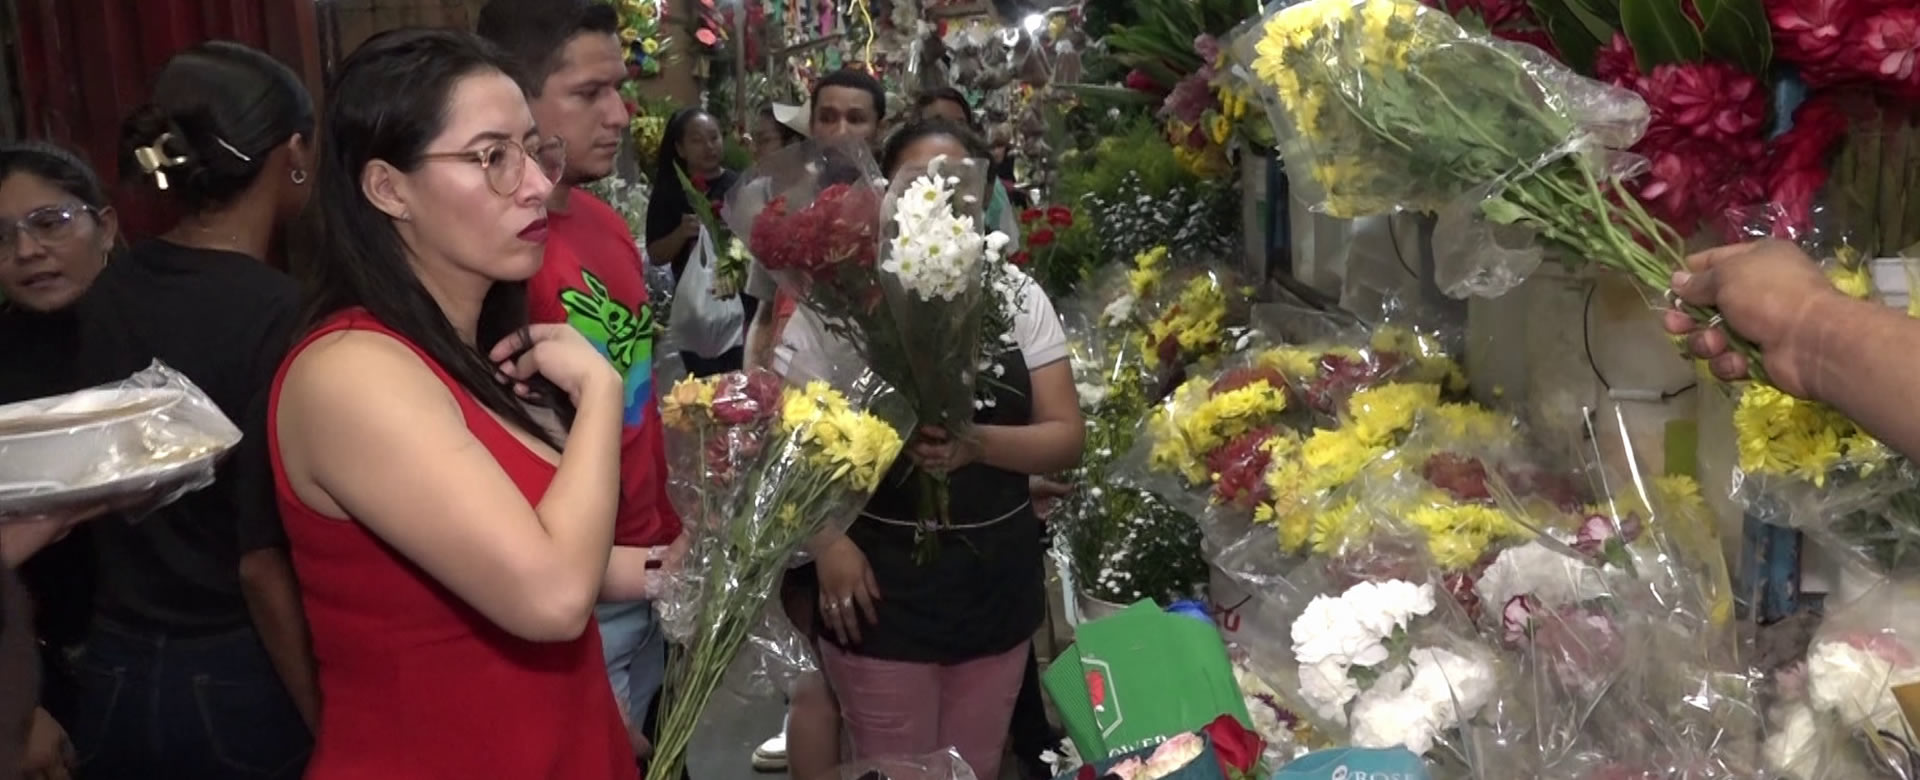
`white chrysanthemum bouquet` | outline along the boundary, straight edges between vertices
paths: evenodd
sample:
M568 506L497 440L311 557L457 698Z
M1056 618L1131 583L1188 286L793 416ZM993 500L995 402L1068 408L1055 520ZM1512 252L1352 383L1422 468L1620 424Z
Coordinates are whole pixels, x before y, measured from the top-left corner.
M1018 360L1018 347L1012 340L1012 317L1021 305L1018 273L1001 255L1011 239L1001 232L982 232L984 202L991 180L985 161L935 157L925 168L897 171L882 207L883 243L879 277L892 328L866 334L874 370L913 400L921 425L939 427L956 436L966 436L976 411L993 404L993 386L1009 360ZM944 523L949 515L946 475L920 472L915 475L923 522Z

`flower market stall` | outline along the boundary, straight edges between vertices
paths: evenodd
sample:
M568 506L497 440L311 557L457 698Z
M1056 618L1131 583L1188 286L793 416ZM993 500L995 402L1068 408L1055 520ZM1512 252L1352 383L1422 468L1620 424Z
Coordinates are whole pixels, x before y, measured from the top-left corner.
M710 59L709 105L797 99L812 78L851 62L881 75L896 109L936 85L966 94L1003 161L949 160L881 182L865 155L812 146L771 175L789 189L716 225L855 350L872 375L785 387L754 374L674 388L676 473L720 578L684 582L674 631L692 637L667 712L680 733L692 729L726 664L741 647L794 646L761 620L773 563L795 551L800 532L839 525L915 421L960 429L995 400L995 366L983 350L1006 342L1023 275L1049 294L1064 322L1087 443L1078 468L1052 477L1074 487L1046 520L1075 635L1042 676L1067 737L1055 769L1068 778L1796 778L1920 778L1920 628L1911 619L1920 536L1920 472L1833 409L1784 394L1751 343L1749 380L1723 384L1686 357L1658 323L1668 307L1717 325L1719 312L1681 304L1667 288L1692 251L1767 236L1804 246L1844 293L1910 308L1920 211L1906 195L1920 179L1920 10L1897 0L1282 0L1151 0L1044 8L855 0L826 4L722 3L679 23L711 26L706 52L657 44L651 5L624 4L632 67L685 55ZM940 474L906 467L935 556L951 487ZM1017 199L1019 236L985 232L977 191L998 176ZM958 755L938 754L848 776L969 777ZM789 518L735 488L759 483L766 493L810 495ZM659 142L660 107L635 120L635 143ZM786 477L832 474L818 496ZM607 192L643 204L647 182Z

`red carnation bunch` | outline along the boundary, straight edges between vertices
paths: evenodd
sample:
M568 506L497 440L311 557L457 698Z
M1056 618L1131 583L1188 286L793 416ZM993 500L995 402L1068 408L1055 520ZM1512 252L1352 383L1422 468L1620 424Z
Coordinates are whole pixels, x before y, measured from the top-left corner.
M1327 353L1319 360L1320 374L1308 381L1300 394L1311 409L1322 414L1334 415L1345 409L1347 400L1356 392L1385 382L1407 363L1405 357L1397 353L1385 351L1372 351L1357 358L1335 353Z
M1073 226L1074 214L1070 207L1056 204L1044 207L1032 207L1024 209L1019 216L1023 248L1011 255L1007 260L1016 265L1025 266L1033 262L1033 252L1037 250L1047 250L1049 255L1058 236L1057 232Z
M815 278L825 276L849 264L858 268L870 268L877 262L879 199L874 189L837 184L822 190L812 203L795 213L789 214L785 197L776 198L755 218L748 240L749 251L769 270L796 270Z
M1205 456L1209 471L1215 475L1214 498L1217 503L1241 509L1249 509L1270 499L1270 492L1263 479L1272 459L1266 443L1278 432L1272 427L1263 427L1241 434Z

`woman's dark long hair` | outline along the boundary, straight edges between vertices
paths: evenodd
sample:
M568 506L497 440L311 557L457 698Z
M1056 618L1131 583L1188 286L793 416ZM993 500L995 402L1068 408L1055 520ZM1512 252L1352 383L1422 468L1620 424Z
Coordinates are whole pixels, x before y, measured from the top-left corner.
M315 123L313 101L295 73L271 56L241 44L225 41L206 41L171 57L156 79L151 100L130 113L121 126L119 169L129 178L147 176L136 157L136 150L155 144L178 163L170 162L160 170L169 179L164 194L196 212L230 203L248 189L261 174L272 152L298 134L311 140Z
M485 407L558 449L559 439L538 423L508 387L494 379L495 370L482 351L529 325L529 312L525 282L495 282L489 290L479 314L476 346L465 342L411 268L406 247L391 218L365 198L360 175L371 161L381 160L404 172L417 169L428 144L444 130L450 95L463 78L488 73L514 74L512 62L487 42L467 32L441 29L402 29L383 33L367 41L343 62L329 94L318 162L316 209L320 246L308 271L309 328L340 311L362 306L376 319L421 349Z

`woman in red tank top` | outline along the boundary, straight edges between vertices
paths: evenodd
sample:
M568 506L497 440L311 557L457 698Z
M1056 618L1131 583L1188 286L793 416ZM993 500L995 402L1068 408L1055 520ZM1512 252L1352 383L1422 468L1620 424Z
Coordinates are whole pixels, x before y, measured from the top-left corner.
M540 267L545 235L545 202L563 152L537 134L525 97L494 50L462 31L404 30L376 36L343 63L326 111L316 201L323 228L315 256L317 322L287 358L273 387L270 439L278 496L312 631L323 704L316 748L306 776L314 780L632 780L638 772L604 670L592 611L608 562L617 497L623 381L586 341L567 325L527 326L524 281Z

